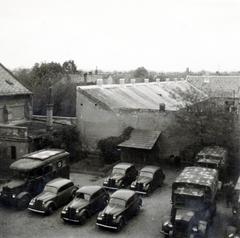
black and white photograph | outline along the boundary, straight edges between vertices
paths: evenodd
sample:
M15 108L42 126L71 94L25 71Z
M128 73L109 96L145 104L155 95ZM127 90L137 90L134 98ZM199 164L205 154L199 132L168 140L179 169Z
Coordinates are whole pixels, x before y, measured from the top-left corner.
M5 0L1 0L0 15L0 207L0 238L127 238L240 238L240 0Z

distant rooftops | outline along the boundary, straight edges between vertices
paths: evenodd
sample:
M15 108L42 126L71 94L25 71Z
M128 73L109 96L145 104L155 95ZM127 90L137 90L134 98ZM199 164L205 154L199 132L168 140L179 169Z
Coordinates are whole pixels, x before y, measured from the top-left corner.
M21 84L13 74L5 67L0 63L0 96L4 96L19 95L26 95L31 94L31 92Z
M214 97L222 97L239 98L240 94L240 76L230 76L214 75L210 75L196 76L188 75L186 79L189 83L193 84L194 86L208 94L209 96Z
M179 109L187 105L192 103L189 95L195 95L198 100L201 101L207 99L207 95L186 81L183 80L179 81L171 81L161 82L157 79L156 82L149 82L145 79L145 83L134 83L134 79L131 84L125 84L124 79L118 84L103 85L99 79L97 85L85 86L78 86L77 88L78 92L82 94L101 106L105 107L107 109L146 109L159 110L160 104L164 105L164 110L174 111Z

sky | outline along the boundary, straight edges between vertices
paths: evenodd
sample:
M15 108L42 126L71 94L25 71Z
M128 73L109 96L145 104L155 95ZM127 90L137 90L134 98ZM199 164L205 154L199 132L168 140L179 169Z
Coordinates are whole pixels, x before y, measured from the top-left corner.
M164 71L184 71L188 67L193 71L205 70L216 71L225 71L240 70L240 0L20 0L1 0L0 15L0 62L10 69L22 67L31 67L37 62L58 62L62 63L67 60L74 60L79 69L88 70L97 68L108 71L113 70L130 70L142 66L149 70Z

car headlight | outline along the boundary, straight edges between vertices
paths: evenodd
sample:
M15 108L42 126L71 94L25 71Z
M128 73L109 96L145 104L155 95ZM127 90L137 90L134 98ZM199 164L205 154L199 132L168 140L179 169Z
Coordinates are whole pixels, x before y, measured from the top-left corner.
M233 214L237 214L237 210L235 208L233 211Z
M35 199L32 199L29 204L29 205L33 205L35 203Z
M65 214L68 212L66 210L61 210L63 211L60 213Z
M117 216L115 214L113 217L113 220L116 220L117 218Z
M193 232L198 232L198 229L195 225L192 229Z
M12 198L15 198L17 196L14 194L12 194Z
M79 213L81 210L82 209L76 209L76 213Z
M232 233L227 236L230 238L234 237L234 234Z

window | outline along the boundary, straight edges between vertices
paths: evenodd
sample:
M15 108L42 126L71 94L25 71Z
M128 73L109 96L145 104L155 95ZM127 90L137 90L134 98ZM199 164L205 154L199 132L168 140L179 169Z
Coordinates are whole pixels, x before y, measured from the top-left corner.
M17 158L16 153L16 147L15 146L11 146L11 159L16 160L16 156Z

